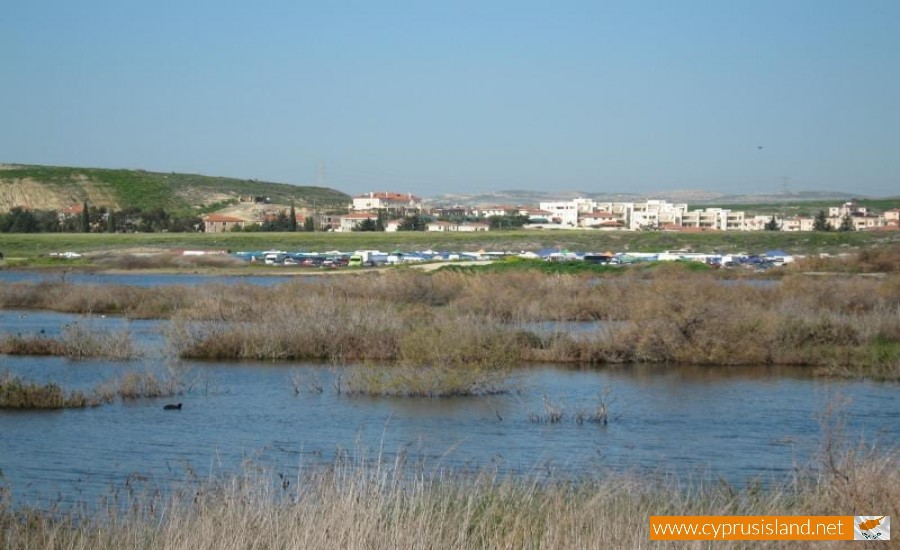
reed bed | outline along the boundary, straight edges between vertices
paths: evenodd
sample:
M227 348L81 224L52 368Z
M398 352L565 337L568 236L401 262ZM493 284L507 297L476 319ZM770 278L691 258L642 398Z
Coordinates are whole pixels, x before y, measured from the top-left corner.
M352 548L644 548L649 546L649 515L843 515L868 512L896 516L900 493L900 471L897 454L855 448L801 473L782 485L766 488L752 482L743 488L704 479L683 481L664 474L648 475L601 473L573 480L544 475L517 477L486 471L456 471L403 462L366 461L342 456L329 467L307 469L291 479L251 466L242 475L164 493L132 492L126 502L108 501L90 514L67 514L15 509L0 499L0 536L6 548L152 548L156 550L191 548ZM827 543L769 542L770 547L828 547ZM668 542L666 548L694 548L702 545L695 542ZM757 547L759 543L719 543L731 547Z
M134 345L131 332L127 330L113 331L96 330L90 321L84 322L77 321L65 326L59 339L39 334L24 335L18 334L5 336L0 342L0 353L15 355L42 355L63 356L72 359L82 359L93 358L124 361L135 359L140 355Z
M5 307L45 307L69 311L118 311L132 317L153 316L173 319L169 349L178 357L202 359L314 359L332 361L397 362L402 366L443 367L448 363L481 369L490 364L507 365L523 361L597 363L647 362L740 365L745 364L805 365L827 374L900 379L900 277L810 277L787 267L778 280L724 280L714 272L694 272L685 266L670 263L652 270L624 271L617 276L549 275L528 271L495 273L421 272L403 270L338 277L312 282L301 280L271 287L211 284L194 288L172 287L151 288L75 286L63 282L0 286L0 302ZM528 327L529 322L577 321L598 323L599 329L576 338L567 333L541 334ZM878 266L882 256L873 256L869 264Z
M29 410L82 408L99 406L110 403L118 399L125 400L166 397L183 393L186 386L181 376L171 373L162 376L152 372L129 372L120 377L106 381L90 391L68 391L55 382L37 383L6 373L0 374L0 409L18 409Z
M97 393L87 393L75 391L67 391L57 384L52 382L41 384L25 380L6 372L0 375L0 409L49 409L80 408L98 406L105 402Z

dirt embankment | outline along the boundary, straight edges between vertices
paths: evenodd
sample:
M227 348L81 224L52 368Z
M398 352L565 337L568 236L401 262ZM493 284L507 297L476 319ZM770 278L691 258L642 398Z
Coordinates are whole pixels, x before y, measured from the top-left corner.
M15 207L19 207L31 210L59 210L79 204L85 201L94 206L119 207L115 197L105 189L93 182L82 176L72 185L61 186L46 183L30 178L4 178L0 171L0 212L7 212Z

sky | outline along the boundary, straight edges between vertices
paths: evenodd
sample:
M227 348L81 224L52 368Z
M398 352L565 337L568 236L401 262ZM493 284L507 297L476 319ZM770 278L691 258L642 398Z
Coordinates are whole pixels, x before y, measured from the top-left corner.
M0 25L0 162L183 172L330 187L352 194L379 191L411 192L421 196L515 190L609 193L696 190L739 194L790 191L838 191L873 197L900 196L900 4L897 0L533 1L406 1L76 0L5 0Z

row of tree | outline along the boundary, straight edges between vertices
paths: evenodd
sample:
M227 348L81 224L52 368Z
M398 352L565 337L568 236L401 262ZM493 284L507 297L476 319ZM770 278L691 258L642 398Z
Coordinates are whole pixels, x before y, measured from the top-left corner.
M813 231L833 231L835 230L844 232L856 230L849 212L843 216L840 226L836 228L830 222L824 210L820 210L814 218L813 227ZM776 231L781 229L781 225L778 222L774 214L773 214L770 220L764 225L764 229L768 231Z
M84 202L80 214L72 215L53 210L32 210L16 207L4 214L0 214L0 232L11 233L54 233L65 232L69 233L86 232L100 233L135 232L198 232L204 229L202 219L195 215L174 215L161 208L146 210L138 208L129 208L114 210L103 207L93 207Z

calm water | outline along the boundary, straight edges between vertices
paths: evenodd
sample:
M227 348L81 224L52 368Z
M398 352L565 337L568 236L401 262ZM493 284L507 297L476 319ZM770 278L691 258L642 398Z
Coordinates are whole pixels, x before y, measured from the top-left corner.
M382 452L389 461L400 453L435 466L500 468L504 472L578 477L604 471L669 472L684 476L726 479L738 484L757 477L765 483L785 479L795 467L807 464L817 449L820 427L818 416L835 398L846 400L847 434L892 447L900 440L900 385L862 381L831 381L808 377L800 371L751 368L632 367L573 370L549 366L525 367L509 383L513 391L503 395L471 398L363 398L335 394L331 382L341 370L319 364L187 363L174 367L190 384L189 392L178 398L121 403L83 410L47 411L0 411L0 482L11 491L16 502L36 504L90 502L136 476L152 485L239 471L248 461L291 476L301 467L331 462L340 450ZM163 322L0 310L0 332L58 334L68 322L90 323L95 330L129 329L148 353L143 360L127 363L95 361L72 362L62 358L0 357L0 369L38 381L56 381L71 389L88 389L131 370L165 371L167 362L157 351L165 346ZM574 412L594 408L603 389L608 390L612 418L607 426L573 421ZM529 417L544 414L544 398L559 404L568 417L558 424L534 423ZM324 392L293 391L297 378L318 382ZM184 403L181 411L164 411L161 406L174 400Z

